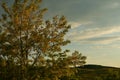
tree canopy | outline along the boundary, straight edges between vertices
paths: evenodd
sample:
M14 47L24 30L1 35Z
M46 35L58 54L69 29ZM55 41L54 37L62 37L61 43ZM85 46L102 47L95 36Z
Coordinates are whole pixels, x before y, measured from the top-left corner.
M44 20L44 18L43 17L47 9L46 8L42 9L40 8L41 0L14 0L14 2L11 6L7 6L7 4L3 2L1 5L4 10L4 14L1 14L0 23L0 70L0 74L2 75L1 79L21 80L38 80L36 79L45 80L57 80L64 76L68 76L73 75L75 70L71 69L70 65L72 64L75 65L75 61L73 62L73 55L69 56L66 54L71 54L69 50L62 50L62 46L64 46L71 42L69 41L64 38L66 34L70 28L65 17L66 16L57 17L59 16L54 16L53 19L49 20ZM81 55L77 52L74 52L80 57L74 57L80 63L82 63L79 65L83 65L85 63L86 57Z

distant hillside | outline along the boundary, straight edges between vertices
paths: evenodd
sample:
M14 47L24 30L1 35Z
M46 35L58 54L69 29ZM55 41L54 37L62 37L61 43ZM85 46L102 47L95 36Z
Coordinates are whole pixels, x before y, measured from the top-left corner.
M77 71L76 75L72 76L68 79L67 78L65 79L61 79L64 80L120 80L120 68L106 66L98 65L85 65L81 67L79 67L77 68L78 72Z
M78 70L78 74L77 75L78 79L83 80L120 80L120 68L111 67L107 66L95 65L86 65L82 67L79 67Z
M105 66L92 64L88 64L86 65L85 65L79 68L83 68L92 69L96 69L109 68L113 68L116 69L114 68L118 69L120 68L115 67Z

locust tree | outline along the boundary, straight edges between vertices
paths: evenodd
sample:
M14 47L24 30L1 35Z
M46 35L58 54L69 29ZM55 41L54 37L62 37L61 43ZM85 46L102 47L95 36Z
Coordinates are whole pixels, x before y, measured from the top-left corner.
M0 66L1 72L4 76L3 79L12 79L23 80L27 79L32 80L38 79L49 80L56 80L61 77L64 76L68 76L75 72L70 69L69 62L70 62L67 56L68 50L62 51L61 47L66 45L71 42L69 41L64 38L66 34L70 28L70 25L67 24L67 20L64 16L58 17L56 16L52 18L54 19L48 20L44 20L43 16L47 9L46 8L42 9L41 10L40 3L41 5L41 0L14 0L13 4L9 6L7 6L7 4L3 2L1 5L5 13L1 14L0 23Z
M71 60L69 60L71 65L71 66L76 67L82 66L87 62L85 61L87 57L82 55L82 54L77 51L74 51L72 54L72 56L70 56L67 58Z

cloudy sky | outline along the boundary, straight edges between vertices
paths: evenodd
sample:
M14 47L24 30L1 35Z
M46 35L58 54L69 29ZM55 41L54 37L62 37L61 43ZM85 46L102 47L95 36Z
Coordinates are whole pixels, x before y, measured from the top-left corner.
M62 15L66 16L69 24L71 24L71 29L67 35L66 38L71 40L71 44L70 44L63 48L65 48L69 49L73 51L76 50L80 51L83 55L87 56L87 64L97 64L109 66L115 66L120 67L120 0L43 0L41 7L46 8L48 8L48 12L45 14L46 18L51 19L52 19L53 16L57 15L61 16ZM9 3L10 3L14 0L4 0L6 1ZM1 13L2 11L2 10L0 11Z
M120 67L120 0L43 0L42 7L47 7L48 9L48 11L46 15L50 18L51 18L56 15L60 15L58 16L65 15L67 18L70 25L71 23L71 27L72 27L70 31L67 35L66 37L71 40L71 44L70 44L64 48L67 48L72 50L77 50L79 51L88 57L87 62L87 64L98 64L110 66L116 66Z

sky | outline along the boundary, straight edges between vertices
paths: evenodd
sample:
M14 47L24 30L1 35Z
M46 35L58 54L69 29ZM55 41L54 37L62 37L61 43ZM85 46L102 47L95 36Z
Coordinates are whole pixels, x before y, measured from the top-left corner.
M56 15L60 16L64 15L67 19L69 24L71 25L71 29L70 30L66 36L67 39L71 40L71 44L68 45L62 48L70 49L72 51L76 50L80 52L83 55L87 56L87 64L97 64L107 66L111 66L120 67L120 0L42 0L41 8L48 8L48 10L46 14L45 13L45 18L52 19L52 17ZM9 3L10 3L14 0L4 0L6 1Z
M88 56L87 57L87 64L97 64L107 66L111 66L120 67L120 0L43 0L42 7L44 7L48 8L48 13L47 11L46 15L49 19L56 15L60 16L62 15L66 16L67 19L69 24L71 25L71 29L68 33L66 37L67 39L71 40L71 44L70 44L63 48L71 49L69 50L73 51L76 50L82 53L82 55Z

